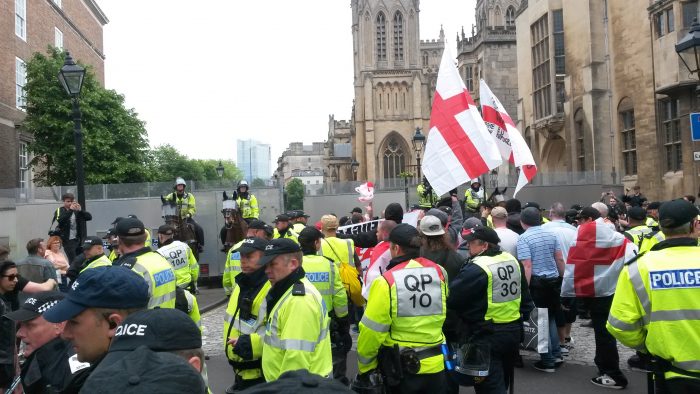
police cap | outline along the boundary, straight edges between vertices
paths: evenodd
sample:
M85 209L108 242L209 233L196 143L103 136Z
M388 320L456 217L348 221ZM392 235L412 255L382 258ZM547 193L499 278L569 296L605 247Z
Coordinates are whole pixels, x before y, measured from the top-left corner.
M174 233L174 229L172 226L165 224L166 225L162 225L158 228L158 232L159 234L168 235L173 235Z
M126 217L120 220L116 224L115 231L117 236L136 236L145 234L145 228L143 223L139 219Z
M259 261L259 265L263 266L269 263L277 257L277 256L287 254L299 252L301 251L299 244L292 240L287 238L278 238L272 240L267 244L265 248L265 252L263 256Z
M103 245L102 241L99 237L95 236L89 236L87 237L86 237L82 244L83 251L84 250L86 250L94 246L100 245L101 246Z
M677 199L675 200L669 201L662 204L659 209L659 226L666 228L672 228L680 226L690 222L698 216L698 209L691 203L683 199Z
M631 207L627 212L628 216L630 219L639 220L644 220L646 217L646 211L644 208L637 206L633 207Z
M264 239L256 237L251 238L247 238L243 240L241 246L239 247L239 251L241 255L247 255L255 251L265 251L266 246L268 245L268 241Z
M263 230L265 230L266 225L265 222L264 222L260 220L251 220L251 221L248 225L248 229Z
M9 319L18 322L28 321L40 316L52 307L59 303L59 301L66 297L63 293L56 291L48 291L31 294L17 310L8 313L3 316Z
M102 362L111 364L124 357L125 353L135 350L141 346L145 346L154 351L172 351L202 348L202 338L200 330L191 318L185 313L180 310L172 308L155 308L132 313L117 327L107 355Z
M413 248L420 247L420 243L415 240L420 236L418 230L414 227L410 225L405 223L401 223L396 226L389 234L389 241L393 243L402 247L411 247Z
M306 226L298 235L298 240L300 244L305 244L313 242L324 237L323 233L314 227L310 226Z
M474 229L471 233L466 235L465 241L468 242L475 240L480 240L496 245L500 242L500 238L499 238L497 233L492 228L482 226Z

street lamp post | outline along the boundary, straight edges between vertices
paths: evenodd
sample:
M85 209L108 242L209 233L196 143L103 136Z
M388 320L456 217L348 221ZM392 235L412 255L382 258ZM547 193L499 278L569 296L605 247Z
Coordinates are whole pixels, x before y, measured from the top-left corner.
M425 135L421 131L421 127L417 127L413 136L412 143L414 149L416 153L417 173L419 182L420 182L421 176L420 156L424 146L425 140Z
M222 186L222 180L224 173L225 169L221 161L222 160L220 160L217 167L216 168L216 172L219 178L220 182L220 186Z
M675 50L690 74L696 74L696 76L700 81L700 23L698 23L698 18L695 18L688 33L675 45ZM695 175L693 178L694 186L693 190L697 190L697 163L695 160L693 165ZM700 99L700 84L696 84L695 93L697 99ZM700 7L698 11L700 14Z
M72 112L74 124L74 141L76 152L76 180L78 200L82 210L86 212L84 176L82 143L83 137L81 127L81 114L79 102L79 98L85 74L85 69L76 64L68 52L66 52L64 64L59 73L58 78L66 92L71 96L72 102ZM84 220L80 220L78 224L80 227L82 237L87 235L86 224Z
M357 174L359 166L359 162L353 159L353 160L351 163L351 167L353 175L353 180L356 181L357 181Z

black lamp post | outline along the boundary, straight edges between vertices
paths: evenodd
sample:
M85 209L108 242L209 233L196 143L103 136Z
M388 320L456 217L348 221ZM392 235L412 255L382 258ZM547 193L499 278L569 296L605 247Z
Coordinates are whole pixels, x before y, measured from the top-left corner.
M696 18L695 18L688 33L675 45L675 50L690 74L697 74L696 77L700 78L700 24ZM696 95L700 95L700 85L696 85Z
M216 168L216 172L219 178L220 182L220 187L222 184L222 176L223 178L225 168L224 167L221 161L222 160L220 160L217 167Z
M78 201L83 211L86 211L83 160L82 141L83 137L81 129L81 114L79 102L79 98L85 74L85 69L76 64L68 52L66 52L64 64L59 73L58 78L66 92L71 96L72 102L72 112L74 123L74 142L76 150L76 178ZM78 224L80 227L82 237L86 237L86 224L84 220L80 220Z
M353 174L353 180L356 181L357 179L357 174L359 166L359 162L353 159L353 160L351 163L351 167Z
M416 153L417 169L417 174L420 182L421 176L420 155L423 149L425 141L425 135L421 131L421 127L417 127L413 136L412 143L414 149Z

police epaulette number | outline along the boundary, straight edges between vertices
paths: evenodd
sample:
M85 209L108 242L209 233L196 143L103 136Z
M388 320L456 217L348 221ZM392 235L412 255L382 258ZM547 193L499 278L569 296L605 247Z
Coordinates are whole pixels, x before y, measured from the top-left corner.
M304 296L305 294L305 287L303 283L299 282L293 284L292 295L295 296Z

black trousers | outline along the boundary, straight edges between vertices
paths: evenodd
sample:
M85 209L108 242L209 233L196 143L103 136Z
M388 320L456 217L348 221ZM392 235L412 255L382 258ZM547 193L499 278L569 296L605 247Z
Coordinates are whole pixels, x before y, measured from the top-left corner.
M619 366L619 357L616 339L606 330L606 324L612 302L613 296L606 297L586 298L583 299L585 307L590 311L594 333L596 347L594 361L598 369L601 374L606 374L615 379L624 378Z
M662 390L660 394L693 394L700 393L700 379L682 378L674 378L664 381L665 389Z
M445 393L447 388L445 370L432 374L410 374L405 372L402 380L400 384L396 386L389 387L387 391L388 394L406 394Z
M520 340L520 329L509 331L497 331L487 337L486 342L490 344L490 353L491 357L489 369L489 374L483 382L474 385L476 394L505 394L509 386L510 375L513 371L514 358L518 352Z
M78 251L78 247L81 246L80 240L76 238L77 239L73 239L67 240L63 242L63 247L69 264L71 264L75 258L77 254L81 253L82 251Z

